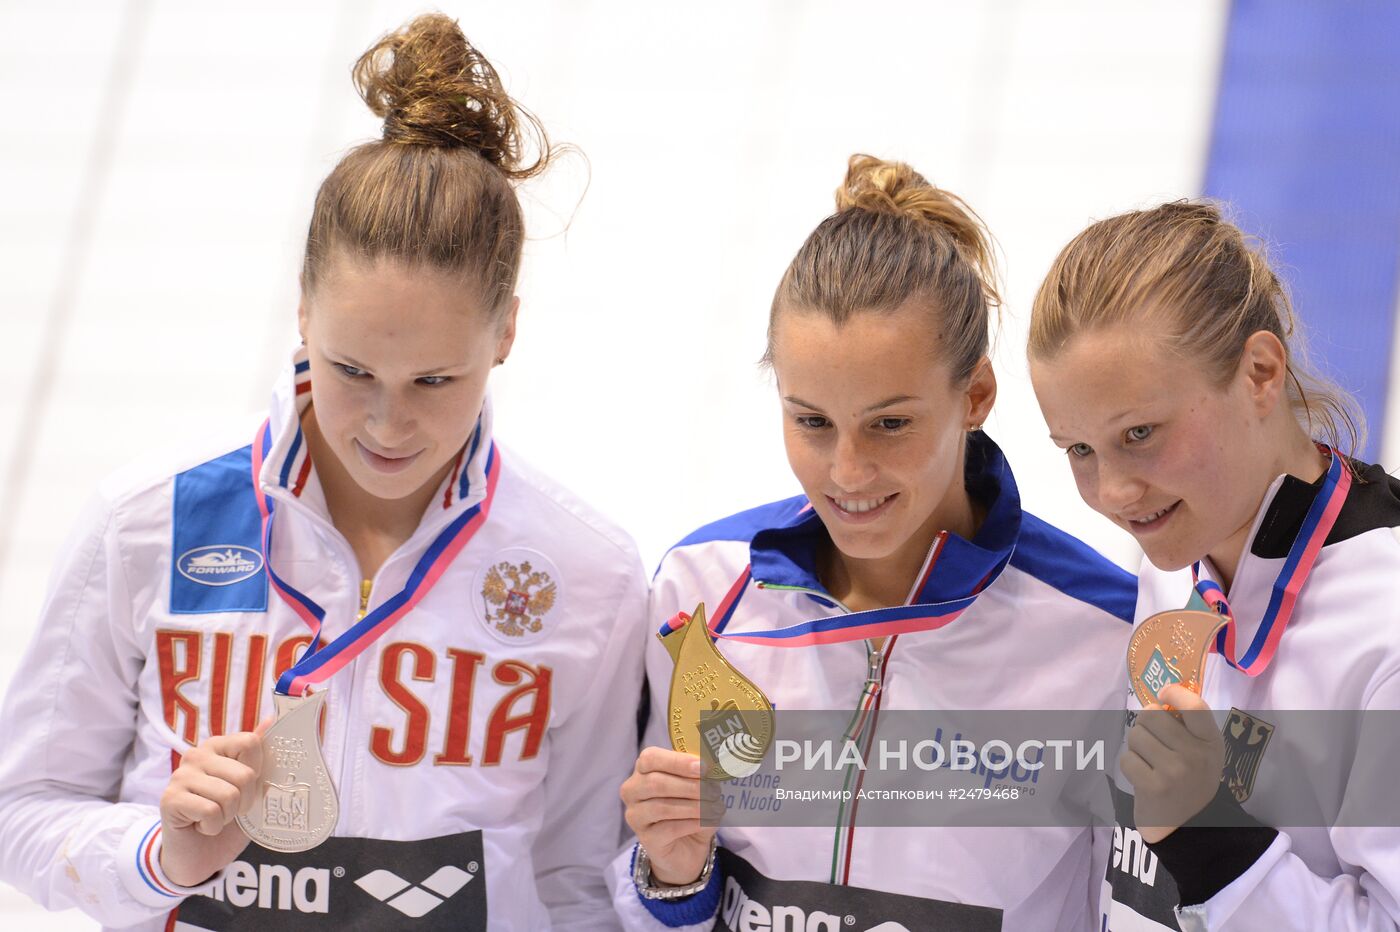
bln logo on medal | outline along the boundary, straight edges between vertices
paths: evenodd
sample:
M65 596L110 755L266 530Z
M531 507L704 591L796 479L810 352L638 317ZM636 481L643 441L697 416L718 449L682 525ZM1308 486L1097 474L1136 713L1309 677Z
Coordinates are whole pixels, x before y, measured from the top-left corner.
M1182 678L1179 671L1172 668L1159 649L1154 649L1151 657L1140 678L1154 698L1158 697L1160 691L1168 685L1180 682Z
M295 782L296 774L289 774L287 784L267 783L264 799L264 825L294 832L306 832L310 830L309 815L311 784L303 782Z
M257 550L237 545L213 545L189 549L177 559L177 568L180 574L191 581L208 586L225 586L234 584L254 576L262 570L263 560Z

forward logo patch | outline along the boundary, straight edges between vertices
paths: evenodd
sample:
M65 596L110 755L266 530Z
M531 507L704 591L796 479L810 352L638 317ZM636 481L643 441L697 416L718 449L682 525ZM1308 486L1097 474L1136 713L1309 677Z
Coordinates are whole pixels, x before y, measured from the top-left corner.
M235 584L256 575L262 569L263 563L261 555L251 548L234 545L216 545L196 548L182 553L177 562L177 569L182 576L201 585L220 587Z

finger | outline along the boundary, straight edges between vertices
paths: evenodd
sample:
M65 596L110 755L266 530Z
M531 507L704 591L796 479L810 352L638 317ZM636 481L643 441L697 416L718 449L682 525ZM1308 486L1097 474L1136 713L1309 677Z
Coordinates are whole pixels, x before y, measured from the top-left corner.
M269 715L262 720L256 727L253 733L260 738L264 737L271 726L277 721L277 715Z
M261 773L263 765L263 737L256 732L243 732L230 736L230 743L224 756L239 761L251 769L255 775Z
M1152 734L1160 743L1176 751L1181 751L1191 746L1196 740L1177 717L1171 712L1157 705L1147 707L1138 715L1132 728L1129 732L1130 738L1133 731L1141 730Z
M222 780L238 789L239 797L236 806L238 814L248 814L259 798L259 773L247 764L233 758L215 757L205 762L204 773Z
M1221 740L1213 711L1210 707L1200 696L1178 684L1174 684L1162 690L1164 700L1168 701L1179 713L1179 719L1188 732L1199 740L1210 741Z
M1209 707L1200 695L1179 683L1172 683L1158 692L1158 699L1162 704L1169 705L1177 711L1198 710L1211 711Z
M241 791L256 784L258 774L255 770L242 761L234 758L218 756L209 758L203 762L202 770L204 774L225 781Z
M629 809L630 820L645 828L649 828L661 822L684 819L700 819L702 815L700 802L696 800L660 798L648 800Z
M191 774L185 781L185 792L212 802L219 808L220 829L235 818L239 811L242 801L242 794L239 787L224 780L207 774ZM202 813L200 821L207 821L211 816Z
M1133 753L1150 769L1158 769L1170 759L1176 757L1178 752L1165 743L1152 731L1143 727L1143 720L1140 716L1138 721L1129 731L1127 737L1127 748ZM1163 712L1162 717L1169 718L1168 714Z
M642 776L638 783L640 793L639 800L648 798L667 797L690 799L702 799L705 783L698 778L680 777L673 774L661 772L652 772Z
M1142 757L1130 749L1125 749L1119 759L1119 768L1124 776L1133 787L1136 792L1152 774L1152 769Z
M253 732L238 732L236 733L212 737L201 743L199 749L204 753L248 762L249 757L256 752L260 756L262 739Z
M175 794L162 805L162 814L173 828L192 828L204 835L218 835L227 823L223 816L223 809L217 802L202 795L186 791L182 791Z
M649 850L663 850L681 840L691 836L700 836L699 840L707 845L710 838L716 831L715 825L705 826L699 819L678 820L680 819L658 823L649 830L647 839L642 840L643 846Z
M649 747L642 750L638 758L636 768L638 773L667 773L684 777L698 777L703 770L699 758L693 755L657 747Z

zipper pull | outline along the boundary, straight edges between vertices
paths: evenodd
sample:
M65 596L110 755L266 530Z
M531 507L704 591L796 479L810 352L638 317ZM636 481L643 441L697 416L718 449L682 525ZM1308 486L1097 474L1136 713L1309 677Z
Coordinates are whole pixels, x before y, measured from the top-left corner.
M882 685L881 681L880 670L883 659L883 651L870 651L868 658L868 675L863 691L867 697L873 699L880 691Z
M870 717L870 711L882 687L880 668L884 656L883 651L877 651L868 646L868 672L855 713L843 737L844 741L855 742L860 740Z
M368 579L362 579L360 586L360 600L359 611L357 620L364 618L367 613L372 586L372 580Z

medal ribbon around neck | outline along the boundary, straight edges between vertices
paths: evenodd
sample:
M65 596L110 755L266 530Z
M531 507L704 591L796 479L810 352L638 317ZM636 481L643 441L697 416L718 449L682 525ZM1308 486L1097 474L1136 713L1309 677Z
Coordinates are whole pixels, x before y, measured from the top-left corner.
M939 629L954 621L972 604L983 589L999 575L1009 559L1009 554L981 581L972 594L961 598L932 603L918 603L914 601L928 584L947 537L947 532L940 532L929 552L923 568L906 604L815 619L775 629L731 634L724 632L752 578L751 566L745 567L709 620L710 632L717 638L769 647L792 648L878 638ZM658 633L664 637L689 623L691 615L681 611L662 625Z
M332 642L322 645L319 638L326 611L316 602L290 585L275 572L270 558L274 510L274 501L261 490L259 480L262 465L271 444L269 423L265 420L253 445L252 478L262 518L262 538L263 558L274 590L312 630L313 639L306 652L277 681L275 694L302 697L310 686L324 681L352 661L414 608L439 580L453 560L487 520L500 472L500 461L493 441L488 449L485 469L487 486L484 498L457 517L433 540L413 568L403 589L374 609Z
M1314 498L1273 586L1271 598L1254 638L1243 656L1236 660L1236 620L1223 591L1217 583L1199 578L1199 562L1192 565L1194 589L1209 606L1229 620L1216 637L1215 648L1229 665L1251 677L1260 675L1271 663L1302 588L1328 535L1335 524L1352 484L1352 478L1339 451L1332 447L1330 451L1331 462L1321 488Z

